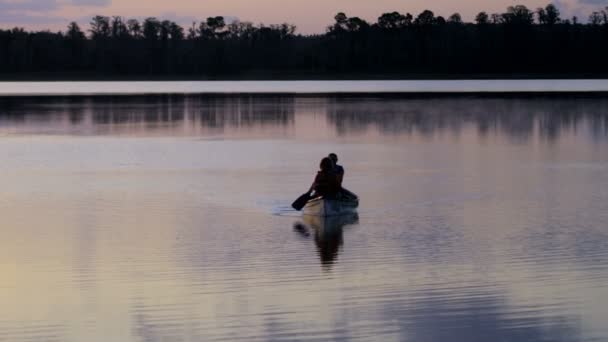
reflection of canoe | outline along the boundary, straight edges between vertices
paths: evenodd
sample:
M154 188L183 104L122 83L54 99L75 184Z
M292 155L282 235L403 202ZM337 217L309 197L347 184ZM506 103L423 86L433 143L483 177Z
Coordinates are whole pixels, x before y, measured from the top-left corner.
M327 269L331 268L331 267L336 260L343 243L343 227L347 225L356 224L358 221L358 214L354 213L344 215L328 217L315 216L305 215L303 218L304 223L311 229L314 231L314 237L320 259L323 266Z
M359 198L354 194L349 192L346 194L342 194L334 198L329 199L322 196L310 199L303 208L303 213L306 215L321 216L325 217L330 216L337 216L355 213L359 203Z
M341 230L344 226L358 223L359 217L357 213L352 213L344 215L325 217L307 215L303 216L303 221L309 228L313 229L318 233L322 235L333 235L337 231Z

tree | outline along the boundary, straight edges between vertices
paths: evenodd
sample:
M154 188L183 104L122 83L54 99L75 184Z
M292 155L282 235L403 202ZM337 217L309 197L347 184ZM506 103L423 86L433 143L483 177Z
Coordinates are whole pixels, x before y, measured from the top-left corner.
M347 28L349 32L356 32L364 30L368 28L369 24L364 20L358 17L351 17L350 19L349 17L347 24Z
M76 67L82 64L84 52L84 46L86 37L76 22L71 22L68 26L66 37L70 51L69 65Z
M595 11L590 15L588 20L589 24L596 26L600 25L603 22L603 18L600 12L596 11Z
M171 37L172 40L182 40L185 38L184 29L176 23L174 22L170 22L169 27L169 33Z
M171 21L167 20L163 20L160 24L159 31L159 35L161 40L164 41L168 41L171 35L170 33L171 27Z
M547 16L547 15L544 8L538 7L540 8L537 8L536 12L539 24L544 25L542 24L546 24Z
M225 32L225 30L224 30L226 26L224 19L222 16L217 16L215 17L211 17L207 18L206 24L208 28L212 38L214 38L218 39L223 37Z
M433 12L429 10L424 10L424 11L420 13L417 17L414 22L417 25L431 25L436 22L435 21L435 17Z
M144 39L152 41L153 40L157 40L159 36L161 24L159 20L154 17L149 17L144 20L143 27L143 35Z
M127 27L129 34L132 38L138 39L142 37L143 35L142 29L140 24L138 20L136 19L129 19L127 22Z
M246 22L234 21L228 25L228 36L233 39L250 39L255 31L254 25L250 22Z
M454 13L448 18L447 22L451 24L461 25L463 22L460 14L458 13Z
M285 23L279 25L278 29L281 35L281 39L284 39L293 36L296 30L296 26L291 24Z
M502 18L504 23L506 24L524 26L532 25L534 16L534 13L527 8L526 6L522 5L517 5L515 6L510 6L507 8L507 12L502 14Z
M485 25L489 24L489 17L487 13L483 11L481 12L479 12L475 18L476 23L479 25Z
M208 26L206 21L202 21L198 26L197 31L196 29L197 35L197 36L203 39L211 39L213 36L213 34L211 30Z
M396 12L386 13L382 14L378 19L378 27L385 29L398 29L406 26L410 24L412 19L410 14L408 12L408 16L400 14L401 13L394 11Z
M554 5L553 4L549 4L545 7L546 19L546 24L549 25L553 25L559 23L561 19L560 18L560 12L558 8Z
M125 24L122 17L118 16L114 16L112 19L111 24L111 37L114 38L124 38L129 36L129 33L128 28Z
M81 30L79 26L76 22L72 22L68 25L68 29L66 33L66 37L71 40L82 40L86 39L84 34Z
M197 24L196 22L192 22L191 27L188 28L188 32L187 39L192 40L196 39L198 36Z
M492 24L499 25L497 24L501 24L504 22L503 19L502 14L494 13L491 16L491 20Z
M405 14L405 26L410 26L413 22L413 15L409 12Z
M364 20L358 17L353 17L351 18L347 17L345 13L339 12L334 18L335 22L333 26L328 27L328 31L333 34L339 34L343 32L356 32L364 30L369 28L369 24Z
M335 22L333 26L329 27L331 32L336 32L347 31L347 26L348 18L344 12L338 12L334 17Z
M110 26L110 21L109 17L97 15L97 16L93 17L90 26L91 26L90 31L94 40L109 38L111 33Z
M552 4L548 4L545 8L537 8L536 12L539 24L544 25L554 25L560 21L560 13L556 6Z

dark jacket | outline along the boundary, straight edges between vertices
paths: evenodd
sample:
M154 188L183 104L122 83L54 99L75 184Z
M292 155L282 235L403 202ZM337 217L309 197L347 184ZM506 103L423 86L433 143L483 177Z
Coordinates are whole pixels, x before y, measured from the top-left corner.
M340 184L337 175L333 172L327 172L319 171L316 176L314 181L313 188L317 195L328 196L332 196L338 193L340 189Z
M336 164L334 168L334 173L335 171L340 187L342 184L342 183L344 175L344 168L340 165Z

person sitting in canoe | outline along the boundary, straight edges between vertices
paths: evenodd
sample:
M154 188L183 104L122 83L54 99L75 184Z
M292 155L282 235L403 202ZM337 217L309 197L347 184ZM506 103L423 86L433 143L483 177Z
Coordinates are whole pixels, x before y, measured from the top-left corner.
M322 196L326 199L339 200L350 202L352 209L358 207L358 196L344 188L341 185L344 173L344 169L339 165L337 165L330 157L326 157L321 160L320 169L317 174L313 183L308 192L305 193L299 197L292 203L292 207L296 210L302 210L312 198ZM337 161L337 156L332 152L333 157L335 157L335 161Z
M338 179L341 188L342 184L344 175L344 169L341 165L337 164L338 160L338 156L334 153L330 153L328 156L332 161L334 165L334 171Z
M314 190L316 196L332 197L336 195L340 190L340 182L338 177L334 170L334 163L330 158L326 157L321 160L320 164L320 168L311 187L311 191Z
M357 198L357 195L356 195L350 191L342 187L343 178L345 173L344 169L341 165L337 164L338 160L338 156L334 153L330 153L328 157L329 158L331 159L334 165L334 173L335 173L337 178L338 178L340 189L339 187L338 196L340 198Z

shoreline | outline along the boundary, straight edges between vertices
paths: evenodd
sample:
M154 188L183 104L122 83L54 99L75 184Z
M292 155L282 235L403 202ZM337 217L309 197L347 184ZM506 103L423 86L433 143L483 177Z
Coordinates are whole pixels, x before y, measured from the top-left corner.
M78 96L189 95L333 95L343 96L365 94L376 95L412 95L417 96L432 95L512 95L601 94L608 93L608 79L485 79L483 80L346 80L313 80L265 81L237 80L233 81L220 80L206 81L64 81L10 82L0 81L0 97Z
M433 81L456 80L552 80L556 79L567 80L588 79L586 80L608 79L608 74L600 73L561 73L549 74L541 73L537 74L531 73L495 73L463 74L427 73L423 72L419 73L360 73L332 74L297 72L292 73L286 72L250 72L252 73L213 75L185 75L181 74L149 76L145 75L103 75L92 73L34 73L12 74L0 73L0 83L5 82L161 82L192 82L215 81Z

